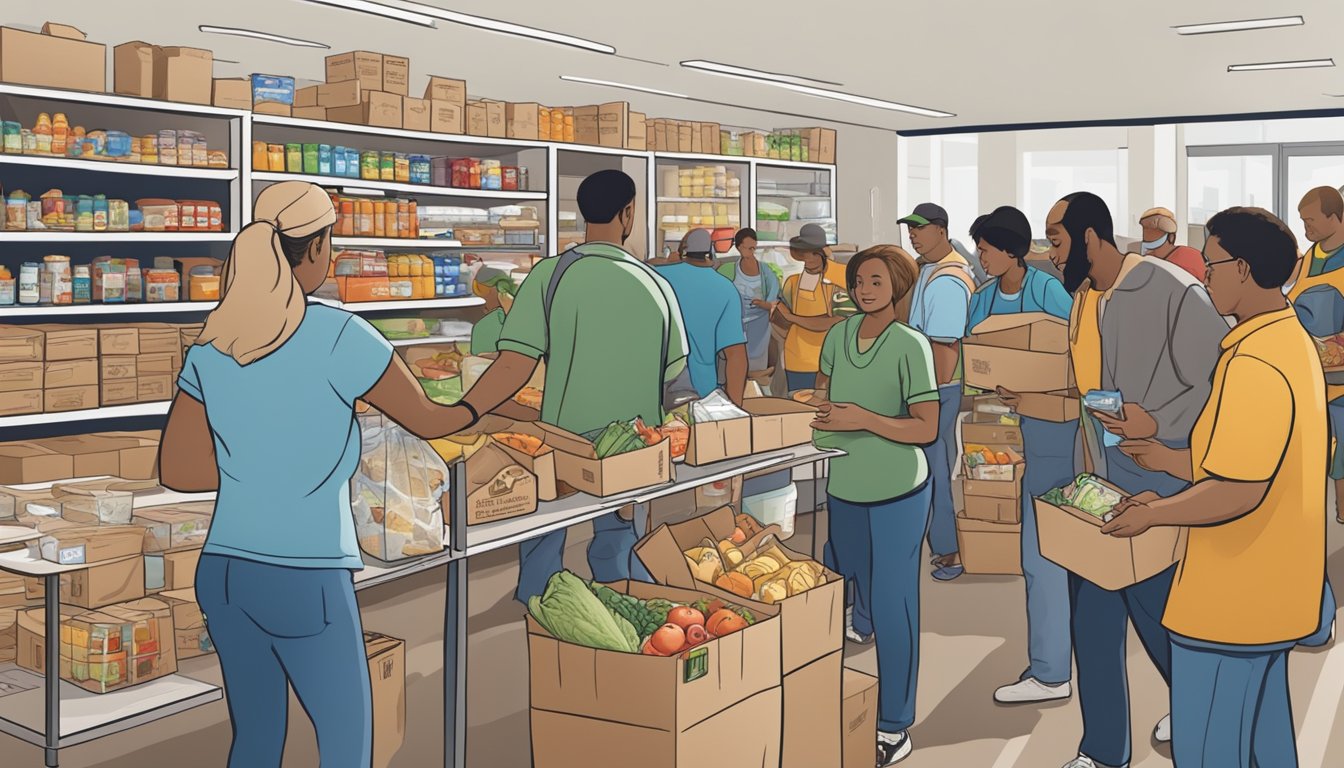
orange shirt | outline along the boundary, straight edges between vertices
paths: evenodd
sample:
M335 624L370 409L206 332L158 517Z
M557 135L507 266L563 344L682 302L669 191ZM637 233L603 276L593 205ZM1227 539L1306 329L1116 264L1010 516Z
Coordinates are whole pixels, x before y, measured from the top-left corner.
M785 282L782 293L793 314L803 317L833 316L835 304L848 302L848 289L845 265L829 259L822 275L791 275ZM810 331L795 325L789 328L784 347L784 365L786 370L801 373L813 373L818 371L822 345L827 333ZM803 277L820 278L811 290L801 289Z

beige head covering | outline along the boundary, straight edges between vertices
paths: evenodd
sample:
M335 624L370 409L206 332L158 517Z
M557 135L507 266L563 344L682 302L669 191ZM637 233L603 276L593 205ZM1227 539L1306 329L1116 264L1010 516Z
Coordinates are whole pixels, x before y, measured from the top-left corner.
M1158 207L1144 212L1140 218L1140 225L1151 227L1167 234L1175 234L1178 229L1174 215L1169 209Z
M286 181L267 187L259 196L254 207L254 220L236 236L224 269L222 299L219 305L209 316L197 344L211 344L243 365L259 360L283 345L298 328L305 314L305 298L282 248L280 234L294 239L308 237L333 225L337 219L329 195L319 187L306 182Z

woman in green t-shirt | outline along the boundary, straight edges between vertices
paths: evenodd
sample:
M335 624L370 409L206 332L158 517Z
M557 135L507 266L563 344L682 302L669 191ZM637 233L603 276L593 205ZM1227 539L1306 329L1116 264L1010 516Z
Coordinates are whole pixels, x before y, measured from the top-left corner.
M828 482L829 526L826 563L854 584L853 624L846 636L861 643L875 637L878 648L879 688L879 766L893 765L913 750L907 730L913 724L918 663L920 555L932 503L928 465L920 447L937 439L939 399L930 344L925 337L898 320L898 304L915 284L918 274L914 259L897 246L880 245L857 254L847 265L847 281L858 313L829 330L821 349L818 384L829 392L814 424L816 446L841 450L847 454L831 460Z

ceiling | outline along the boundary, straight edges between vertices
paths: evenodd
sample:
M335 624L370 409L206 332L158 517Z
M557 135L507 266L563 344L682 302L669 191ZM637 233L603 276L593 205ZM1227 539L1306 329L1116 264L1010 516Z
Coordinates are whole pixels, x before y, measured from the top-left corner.
M1120 4L1070 0L991 0L776 2L566 0L562 2L477 0L424 0L428 4L581 37L615 46L615 56L484 31L442 21L434 29L300 0L234 0L224 3L181 3L165 14L159 2L128 0L118 13L103 13L104 0L75 0L48 14L41 3L6 3L4 24L36 29L47 19L79 26L94 40L112 45L131 40L211 48L217 60L217 77L261 72L321 80L324 54L363 48L411 57L413 96L428 74L465 78L473 95L562 106L628 99L637 111L762 129L828 122L907 131L995 125L1344 109L1344 85L1344 1L1298 0L1277 7L1266 0L1129 0ZM699 59L837 83L840 91L954 113L952 118L923 117L806 95L767 84L721 77L681 68L679 61ZM1304 27L1184 37L1169 29L1174 25L1260 18L1301 14ZM198 24L246 28L327 43L331 51L198 32ZM1229 73L1232 64L1336 57L1336 68ZM562 81L560 75L609 80L690 95L684 99Z

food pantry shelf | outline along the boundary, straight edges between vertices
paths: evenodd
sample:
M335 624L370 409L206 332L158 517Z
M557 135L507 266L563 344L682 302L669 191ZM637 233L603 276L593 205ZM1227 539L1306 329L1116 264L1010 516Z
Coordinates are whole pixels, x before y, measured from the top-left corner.
M484 300L478 297L443 298L416 300L396 300L369 302L345 303L332 299L313 297L313 301L352 312L395 312L420 309L452 309L476 307L484 305Z
M217 306L217 302L196 302L124 303L67 305L24 305L0 307L0 317L34 317L121 314L181 314L204 313L211 311Z
M123 96L107 93L97 93L0 83L0 95L39 99L46 101L85 103L101 106L195 115L214 118L227 119L250 117L252 112L216 107Z
M221 699L223 694L219 687L174 674L132 687L97 695L64 681L60 685L61 692L60 747L68 747L124 731ZM0 665L0 684L27 689L0 697L0 730L33 745L45 746L45 709L42 678L12 664Z
M167 415L171 405L170 401L120 406L115 406L58 413L47 413L4 417L0 417L0 428L5 428L87 421Z
M42 243L54 242L71 243L150 242L177 242L200 243L231 242L235 235L229 232L165 232L147 231L115 232L71 232L42 230L40 231L12 231L0 232L0 243L25 243L29 242Z
M442 144L471 145L524 149L531 148L547 148L550 144L538 141L491 138L390 128L266 115L252 114L252 123L256 126L272 126L319 131L328 135L351 134L361 134L429 142Z
M415 194L438 197L476 198L499 200L544 200L548 194L543 191L501 191L472 189L358 179L329 176L271 172L253 172L250 178L255 182L303 181L327 188L342 188L350 190L365 190Z
M70 159L47 156L0 154L0 165L26 165L39 166L46 169L64 169L95 172L171 177L177 179L192 179L226 181L232 181L239 177L240 172L235 169L218 169L183 166L153 165L139 163Z
M339 247L392 249L399 248L432 248L455 249L463 247L460 241L455 240L426 238L422 239L410 238L370 238L348 237L332 237L332 245Z

